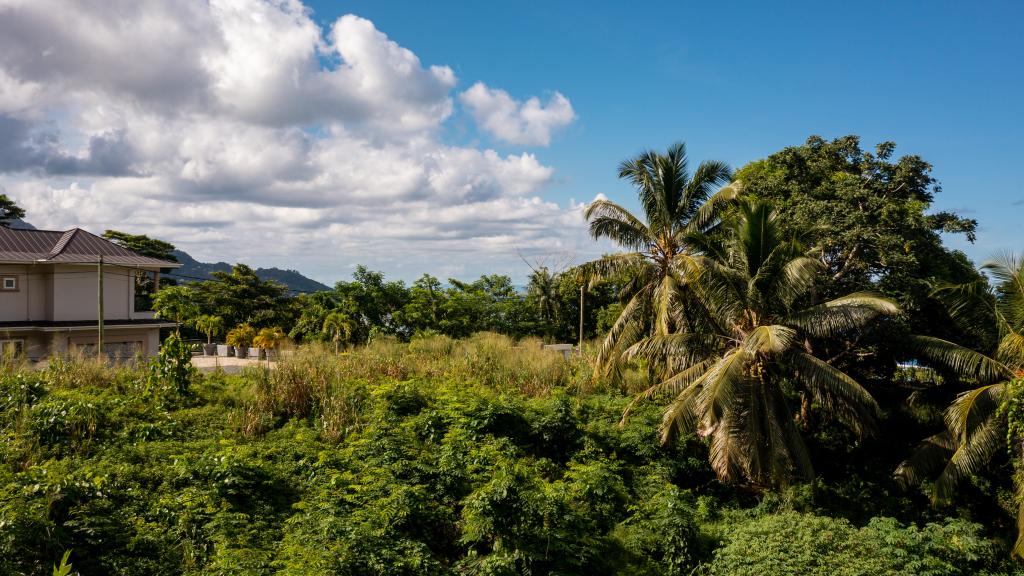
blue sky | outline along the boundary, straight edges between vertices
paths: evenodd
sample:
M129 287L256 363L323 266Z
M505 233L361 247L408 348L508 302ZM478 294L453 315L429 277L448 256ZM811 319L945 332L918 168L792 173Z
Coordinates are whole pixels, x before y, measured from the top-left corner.
M641 11L623 2L416 2L285 0L119 0L68 3L62 0L10 0L0 5L0 189L25 207L33 225L54 229L123 230L166 238L202 261L226 261L297 269L327 284L348 277L358 263L408 281L428 272L442 278L507 273L520 283L529 271L521 259L579 262L609 249L588 239L579 207L600 193L635 207L633 192L615 177L618 162L643 150L686 141L692 160L719 159L738 167L816 134L828 138L856 134L868 150L881 141L895 141L898 154L917 154L932 163L943 189L932 210L952 210L981 222L976 245L949 239L978 262L1000 251L1021 249L1024 184L1012 174L1024 152L1023 2L734 2L647 2Z
M617 162L642 149L685 140L692 159L719 158L737 167L815 134L830 137L856 133L869 148L882 139L896 141L898 153L918 154L933 164L943 189L934 206L978 219L982 228L975 246L952 240L976 259L1021 246L1024 211L1024 181L1011 175L1024 156L1024 2L649 2L642 11L620 2L326 2L309 2L315 19L327 22L348 11L372 20L393 39L415 51L425 63L449 63L457 75L499 85L517 98L557 90L570 98L579 119L538 156L558 172L547 193L556 198L587 200L599 191L617 199L629 199L630 190L614 178ZM451 126L452 138L477 138L470 124L455 117Z

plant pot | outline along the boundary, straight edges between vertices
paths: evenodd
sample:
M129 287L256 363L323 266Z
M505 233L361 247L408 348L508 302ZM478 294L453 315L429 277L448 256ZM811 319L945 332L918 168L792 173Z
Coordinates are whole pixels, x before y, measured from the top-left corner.
M241 359L246 358L249 349L246 347L235 347L235 357Z
M254 359L259 360L263 358L263 349L254 347L248 348L248 357Z
M203 344L202 347L204 356L214 356L217 352L218 346L214 344Z
M216 347L217 351L217 355L221 357L229 357L234 355L234 346L218 344Z

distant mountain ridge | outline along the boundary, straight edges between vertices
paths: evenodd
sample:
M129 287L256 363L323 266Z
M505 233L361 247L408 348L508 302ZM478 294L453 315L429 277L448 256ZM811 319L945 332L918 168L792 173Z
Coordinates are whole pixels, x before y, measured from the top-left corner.
M183 282L194 281L198 279L213 279L212 272L231 272L232 266L225 262L207 263L199 262L187 253L180 250L175 250L171 252L183 266L173 271L171 277L180 276L184 278L177 278ZM313 292L331 290L328 286L305 276L294 270L285 270L274 267L270 268L255 268L256 275L262 280L272 280L287 286L290 290L298 292Z

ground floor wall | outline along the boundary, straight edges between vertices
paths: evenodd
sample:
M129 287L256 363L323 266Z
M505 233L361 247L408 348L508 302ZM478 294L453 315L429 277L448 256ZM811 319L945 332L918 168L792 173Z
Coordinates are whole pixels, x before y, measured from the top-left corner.
M90 356L95 354L98 337L96 331L69 330L49 332L37 331L15 332L0 332L0 353L11 351L24 354L30 359L36 361L55 355L81 354ZM117 360L129 360L138 356L150 357L158 354L160 342L159 328L133 328L129 329L105 329L103 348L108 357Z

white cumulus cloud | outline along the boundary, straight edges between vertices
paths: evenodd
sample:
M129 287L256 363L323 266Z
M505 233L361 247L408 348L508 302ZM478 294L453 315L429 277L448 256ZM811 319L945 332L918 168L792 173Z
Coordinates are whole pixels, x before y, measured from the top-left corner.
M80 226L96 232L114 228L168 239L200 259L236 261L298 269L327 282L345 277L352 264L365 263L408 278L427 271L440 274L516 273L521 264L517 253L591 250L577 205L562 206L543 197L555 170L530 153L502 154L488 148L454 145L444 141L442 126L452 116L458 79L448 65L426 63L364 18L346 14L324 29L313 20L310 9L297 0L0 0L0 187L28 210L28 220L39 227L58 229ZM504 92L476 84L458 99L497 138L514 143L548 145L553 131L573 121L570 101L557 92L543 105L535 98L517 103Z
M517 145L549 146L554 132L570 124L575 118L575 113L569 100L559 92L555 92L546 104L542 104L539 98L532 97L523 102L515 100L504 90L490 88L482 82L478 82L459 96L460 100L468 109L481 128L501 141Z

